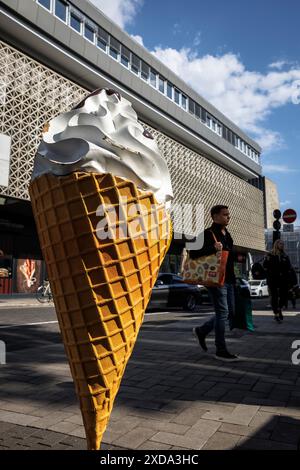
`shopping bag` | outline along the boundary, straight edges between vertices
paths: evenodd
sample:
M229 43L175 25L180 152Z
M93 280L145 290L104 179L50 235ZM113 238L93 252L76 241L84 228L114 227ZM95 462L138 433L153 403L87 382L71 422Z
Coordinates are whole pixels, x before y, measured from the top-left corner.
M185 283L191 284L200 284L207 287L222 287L225 282L226 266L229 252L223 250L211 255L200 257L196 259L191 259L188 253L185 254L185 259L183 260L181 274ZM212 233L216 242L218 241L212 231Z
M235 310L234 314L230 320L230 329L234 329L234 328L251 331L252 333L254 330L253 320L252 313L252 305L250 293L249 289L242 288L236 285L235 290Z

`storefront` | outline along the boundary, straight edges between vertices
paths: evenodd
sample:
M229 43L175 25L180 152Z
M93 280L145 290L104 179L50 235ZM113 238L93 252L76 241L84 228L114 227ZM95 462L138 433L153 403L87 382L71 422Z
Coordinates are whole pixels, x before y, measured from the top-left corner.
M45 264L42 258L30 204L29 202L10 198L1 197L0 212L0 250L4 253L0 258L0 265L3 269L2 273L3 277L0 277L0 295L33 295L45 277Z

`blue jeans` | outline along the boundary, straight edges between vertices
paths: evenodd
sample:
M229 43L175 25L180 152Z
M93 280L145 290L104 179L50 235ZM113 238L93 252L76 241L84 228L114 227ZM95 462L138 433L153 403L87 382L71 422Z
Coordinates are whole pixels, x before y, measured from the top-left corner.
M224 287L219 287L207 288L212 301L214 307L215 315L209 320L200 327L201 332L206 336L212 331L215 330L215 342L217 351L226 351L225 332L225 323L228 317L229 321L233 318L235 308L234 285L225 283Z

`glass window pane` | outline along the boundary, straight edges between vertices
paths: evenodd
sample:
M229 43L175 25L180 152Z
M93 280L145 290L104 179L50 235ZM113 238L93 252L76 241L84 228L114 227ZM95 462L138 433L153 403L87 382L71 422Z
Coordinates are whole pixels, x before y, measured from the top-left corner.
M169 82L167 82L167 96L171 99L173 99L173 87L171 83Z
M49 10L50 10L51 4L51 0L38 0L38 3L42 5Z
M106 52L107 43L102 38L98 37L97 40L97 46L102 49L102 50Z
M211 127L211 118L207 113L207 118L206 123L208 127Z
M104 42L108 43L108 36L109 36L107 32L103 29L100 26L98 29L98 35Z
M152 69L151 68L150 75L150 81L151 85L155 87L156 89L157 84L156 86L156 81L157 73Z
M67 16L67 4L64 2L60 0L55 0L55 15L62 20L66 22Z
M131 69L134 73L138 74L140 69L140 59L136 55L132 53L131 60Z
M189 97L189 111L191 114L195 114L195 102L191 99Z
M165 81L163 77L159 76L159 91L163 93L164 93L165 87Z
M124 66L128 67L130 60L130 51L125 46L121 46L121 62Z
M201 113L200 108L200 107L196 102L195 107L195 114L196 118L200 119L200 111Z
M92 27L86 24L85 25L85 30L84 34L86 38L92 42L94 42L94 31Z
M178 90L175 88L174 98L176 103L179 104L180 104L180 94L179 90Z
M149 67L146 63L142 61L141 66L141 76L144 80L148 81L149 77Z
M81 21L75 14L71 13L70 24L70 25L72 28L80 33L81 31Z
M120 52L120 44L115 38L111 37L110 38L110 47L109 52L112 57L117 60Z
M186 96L182 95L182 102L181 104L184 109L188 108L187 107L187 100Z

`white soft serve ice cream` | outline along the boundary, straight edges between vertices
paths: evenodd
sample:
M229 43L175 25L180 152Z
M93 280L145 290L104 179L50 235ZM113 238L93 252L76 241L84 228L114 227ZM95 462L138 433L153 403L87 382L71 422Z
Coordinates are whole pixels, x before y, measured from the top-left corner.
M92 93L82 102L71 111L63 113L51 120L36 154L32 179L46 173L51 173L58 176L63 176L75 171L109 173L131 181L140 189L152 191L158 201L168 203L173 196L169 172L165 162L152 135L138 122L137 115L129 101L113 90L101 89Z

